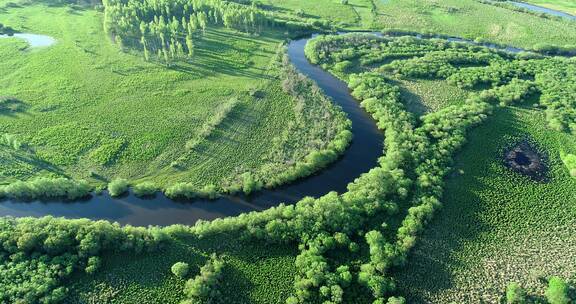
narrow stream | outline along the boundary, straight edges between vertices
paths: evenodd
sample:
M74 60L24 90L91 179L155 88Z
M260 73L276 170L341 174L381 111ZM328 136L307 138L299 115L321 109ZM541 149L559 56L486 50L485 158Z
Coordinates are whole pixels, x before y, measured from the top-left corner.
M200 219L209 220L259 210L263 210L281 203L294 203L306 196L318 197L332 191L345 192L347 185L359 176L377 165L377 160L383 150L383 135L377 128L374 121L359 105L350 94L346 84L320 68L309 63L304 54L304 47L309 39L305 38L291 42L288 47L288 55L297 70L311 79L346 112L348 117L352 122L353 141L341 158L330 166L317 174L288 185L256 193L249 197L237 196L226 196L216 200L196 200L189 202L174 202L160 193L153 199L141 199L131 194L121 198L112 198L106 193L81 201L70 202L54 201L45 201L22 202L7 200L0 202L0 216L43 216L48 215L75 218L103 219L137 226L183 224L193 224Z
M55 39L49 36L45 35L34 34L28 33L16 33L12 35L0 35L0 39L5 38L16 38L24 40L28 43L31 48L44 47L50 46L54 44L56 41Z
M518 7L526 9L537 12L542 13L550 14L550 15L562 17L573 20L576 20L576 16L560 11L544 7L531 4L523 2L514 1L510 1L508 2Z

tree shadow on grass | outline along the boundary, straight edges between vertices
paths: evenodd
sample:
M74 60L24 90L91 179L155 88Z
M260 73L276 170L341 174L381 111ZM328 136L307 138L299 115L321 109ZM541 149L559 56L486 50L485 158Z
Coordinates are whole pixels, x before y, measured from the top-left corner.
M174 287L170 289L171 295L158 294L154 296L159 300L164 296L175 298L183 297L182 290L186 280L199 274L199 269L207 262L207 257L179 240L172 240L165 248L149 253L134 254L130 253L118 253L110 252L102 255L102 266L100 271L91 276L80 271L71 276L65 283L70 289L66 302L77 303L86 300L82 294L88 292L99 293L99 285L103 284L114 288L112 300L124 297L132 292L130 289L151 291L168 282ZM187 262L191 268L187 279L178 279L170 271L171 266L177 262ZM132 299L136 300L147 300L145 299Z
M493 138L501 139L504 135L521 133L520 124L509 109L498 109L495 114L481 125L468 133L469 141L455 158L455 168L464 170L464 175L451 177L446 180L445 192L442 200L444 207L436 214L434 218L418 241L416 246L410 255L405 267L395 270L399 285L401 294L406 295L410 303L427 303L432 300L427 297L456 287L453 274L456 269L466 269L472 263L481 261L464 261L459 259L456 254L463 251L466 243L474 242L484 233L492 228L482 220L481 215L487 207L481 204L483 200L477 194L491 187L486 176L498 173L492 171L491 164L501 162L499 150L502 142Z
M221 281L224 283L219 285L219 290L225 303L231 303L229 304L237 303L242 304L247 303L251 303L249 295L249 291L254 287L247 276L236 268L225 264L222 274Z

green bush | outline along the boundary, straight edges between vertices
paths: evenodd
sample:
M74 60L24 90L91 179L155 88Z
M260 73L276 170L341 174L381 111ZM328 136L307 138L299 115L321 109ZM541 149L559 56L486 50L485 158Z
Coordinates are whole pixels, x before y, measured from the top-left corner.
M93 274L94 273L100 268L101 264L101 260L99 257L93 256L88 259L87 266L85 269L85 272L89 274Z
M91 274L97 271L101 263L99 256L105 252L110 253L127 252L133 254L156 249L169 238L165 232L157 228L150 229L139 227L121 227L117 224L112 224L106 221L91 221L87 219L71 220L49 217L41 218L1 218L0 245L0 303L60 303L65 296L67 289L63 285L66 280L78 270L84 269L86 273Z
M141 197L151 196L155 194L158 189L154 183L152 182L143 182L138 184L137 184L133 187L133 191L136 196Z
M113 180L108 184L108 190L110 194L112 197L116 197L120 196L124 194L128 191L129 183L126 179L121 178L117 178Z
M568 295L569 291L569 285L560 278L556 276L549 278L548 287L545 294L547 299L550 304L566 304L570 303L570 299Z
M176 276L180 278L185 278L187 275L189 271L189 266L187 263L181 262L176 262L171 268L171 272Z
M184 288L184 294L189 303L213 303L217 302L221 295L217 288L220 283L221 274L224 264L224 263L213 255L210 259L200 270L200 274L193 279L187 281Z
M518 284L513 282L507 286L506 295L506 303L509 304L522 304L526 303L526 294L525 290Z
M0 198L4 197L6 198L18 200L49 199L63 199L74 200L88 196L93 189L86 181L74 181L64 178L38 178L28 181L19 181L6 185L0 187Z
M576 155L562 152L561 154L561 158L563 162L567 168L571 176L576 178Z

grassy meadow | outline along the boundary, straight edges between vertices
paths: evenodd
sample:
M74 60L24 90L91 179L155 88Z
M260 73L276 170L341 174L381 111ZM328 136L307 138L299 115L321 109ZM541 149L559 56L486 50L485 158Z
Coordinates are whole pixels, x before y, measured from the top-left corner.
M356 29L364 29L374 27L374 19L375 15L372 11L375 3L382 0L349 0L347 4L343 4L341 0L325 0L311 1L289 0L263 0L264 7L281 16L286 16L292 18L299 18L319 21L326 20L330 21L334 26L351 30Z
M14 38L0 40L0 95L16 97L26 105L23 110L9 115L0 115L0 133L15 137L27 149L17 149L0 145L0 183L40 176L65 176L75 179L86 179L95 184L102 184L115 177L152 181L163 187L178 181L186 181L196 185L217 184L244 172L271 165L270 156L275 153L270 144L294 118L294 100L282 90L271 64L280 43L285 39L282 33L271 31L255 36L221 28L209 28L197 44L197 51L191 63L182 62L168 68L158 63L144 61L141 54L121 51L102 30L102 13L93 9L76 6L45 4L10 4L4 0L1 21L21 31L48 35L56 39L56 44L50 47L31 49L21 40ZM185 148L189 141L195 142L194 149Z
M190 266L189 278L198 274L199 270L213 251L221 255L226 264L222 279L224 283L219 289L226 303L284 303L292 289L291 281L295 274L294 260L296 255L295 247L288 245L275 246L271 247L257 242L238 242L237 235L223 235L200 240L191 235L183 234L157 253L140 255L112 255L107 257L98 276L76 276L69 279L70 291L65 303L180 303L183 299L182 291L186 280L175 277L170 271L170 267L177 262L187 262Z
M445 0L441 1L433 0L389 0L378 6L378 17L376 23L380 28L395 29L449 35L472 39L481 38L488 41L509 45L528 48L540 43L556 44L562 46L570 43L576 36L576 29L570 21L564 21L550 20L529 14L518 12L472 0Z
M403 290L414 303L444 303L454 301L495 303L502 298L508 282L517 281L534 293L542 295L546 286L541 280L551 275L558 275L567 279L574 278L576 273L573 266L574 254L574 218L576 210L576 180L571 178L559 158L560 151L573 150L576 143L574 136L553 131L546 128L542 113L529 108L508 107L499 110L484 124L471 132L468 143L456 158L455 173L447 182L443 208L424 234L420 244L415 249L406 268L398 273L401 285L410 287ZM502 160L503 150L508 146L524 139L530 139L549 159L549 183L536 182L511 171L505 167ZM432 273L435 279L429 280Z

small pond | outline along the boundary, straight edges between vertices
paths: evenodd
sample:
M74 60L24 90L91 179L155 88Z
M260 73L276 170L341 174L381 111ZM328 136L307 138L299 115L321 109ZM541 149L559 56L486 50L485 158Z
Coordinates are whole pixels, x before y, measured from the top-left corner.
M15 33L15 34L11 36L5 35L0 35L0 39L3 38L16 38L24 40L29 44L31 48L46 47L53 45L56 41L55 39L49 36L45 35L26 33Z

